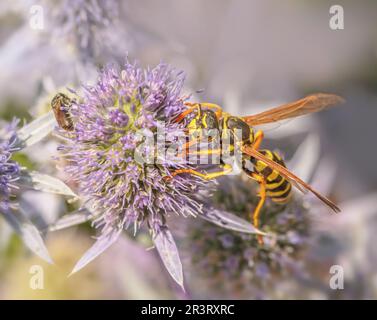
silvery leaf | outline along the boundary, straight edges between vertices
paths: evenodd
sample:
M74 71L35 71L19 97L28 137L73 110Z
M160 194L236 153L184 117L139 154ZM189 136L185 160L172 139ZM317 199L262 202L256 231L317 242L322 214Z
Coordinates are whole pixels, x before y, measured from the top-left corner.
M221 227L231 230L244 233L253 234L267 235L267 234L254 227L251 223L228 212L220 210L213 208L208 208L198 216Z
M119 237L122 230L123 229L119 229L111 232L97 239L93 246L83 255L74 267L72 271L69 276L77 272L83 268L89 263L111 246Z
M176 245L172 235L168 228L165 226L161 226L153 238L154 244L162 260L164 265L172 277L184 291L183 278L183 274L182 265Z
M53 262L50 256L42 238L38 229L20 212L9 211L2 212L3 215L8 222L13 228L16 233L20 236L27 247L33 252L48 263L53 264Z
M10 240L13 233L13 230L10 224L5 221L5 219L1 219L2 214L0 211L0 252L4 252L6 249L8 245Z
M19 178L18 183L25 187L31 188L31 189L39 191L57 194L75 197L77 196L65 183L58 179L51 176L33 171L33 172L22 171L20 179Z
M33 145L41 140L53 131L56 124L56 121L52 110L44 115L36 119L30 123L26 125L18 131L17 136L18 137L20 146L24 148Z
M48 230L51 231L56 231L60 230L77 225L81 224L90 220L96 215L84 209L82 209L63 216L54 223L50 225Z
M58 195L53 194L49 193L43 193L38 191L32 190L23 190L22 195L18 199L18 205L22 207L23 211L27 213L27 217L36 225L38 229L42 231L44 229L49 225L53 223L60 217L60 213L65 209L64 199Z

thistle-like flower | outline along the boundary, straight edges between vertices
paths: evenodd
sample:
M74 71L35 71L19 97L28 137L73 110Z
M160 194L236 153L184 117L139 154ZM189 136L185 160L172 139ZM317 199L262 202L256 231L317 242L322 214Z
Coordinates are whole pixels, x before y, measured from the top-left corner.
M19 120L13 120L12 123L6 126L0 130L0 211L6 211L10 209L11 204L10 199L11 201L12 190L17 188L16 182L20 177L20 168L19 164L11 159L14 152L18 151L20 148L16 146L17 141L16 132L16 128Z
M182 130L172 119L183 111L185 98L180 95L183 82L183 74L175 74L167 65L161 64L152 70L143 71L135 65L127 64L122 71L111 66L102 72L96 85L84 88L84 95L81 102L74 102L71 113L75 123L74 131L59 130L68 142L60 148L68 162L65 170L80 186L80 195L92 203L94 208L104 210L97 220L97 226L102 227L104 234L116 228L122 229L132 225L138 226L145 220L151 228L156 223L162 223L166 213L177 213L187 216L195 216L200 208L199 204L189 196L196 192L201 184L197 178L190 176L183 178L169 179L171 169L178 165L166 157L153 156L152 163L143 163L142 158L138 159L136 153L139 148L141 157L155 153L155 137L160 121L164 122L164 131L167 144L172 145ZM150 145L146 144L148 137L152 138Z
M261 298L265 296L266 290L274 284L277 278L287 274L293 265L299 263L300 257L307 247L310 225L307 210L300 201L293 201L285 206L269 203L263 210L261 216L261 227L267 232L269 236L264 237L264 243L259 245L256 236L233 232L201 221L192 221L184 232L182 243L184 247L184 260L189 266L189 281L193 286L191 291L200 298L212 297L215 291L218 298L234 297L245 298ZM251 180L238 178L227 178L226 183L220 183L213 197L216 206L234 213L246 219L250 219L250 214L258 202L255 186Z
M108 241L106 247L114 241L122 230L132 225L137 229L145 221L154 235L165 233L165 219L167 214L174 213L186 216L196 216L200 211L201 205L191 197L204 183L192 176L169 179L171 168L178 165L164 156L154 155L151 163L144 163L137 158L137 149L141 151L140 156L155 154L155 147L154 143L159 127L163 126L164 139L165 145L174 145L175 140L182 130L173 120L184 108L185 97L180 95L185 76L181 73L177 73L167 65L161 64L151 70L142 70L138 66L127 63L122 70L110 66L101 73L95 86L83 88L84 94L73 102L71 113L75 124L74 131L59 130L66 142L60 148L68 164L64 170L79 184L79 194L92 210L99 212L95 220L96 227L101 229L100 241ZM172 275L178 282L182 282L181 275ZM145 144L148 137L153 139L151 145ZM87 262L77 264L75 271L80 268Z
M55 33L60 37L65 37L72 41L80 56L84 60L94 57L96 47L100 41L101 31L106 30L118 16L119 8L119 1L115 0L60 0L57 2L49 3L50 12L49 19Z
M47 114L20 129L16 129L20 120L15 119L10 124L3 127L0 131L0 213L20 236L24 242L26 246L39 256L48 262L52 262L39 231L30 220L22 205L18 202L18 198L23 190L35 190L42 191L74 197L75 195L64 183L57 179L34 171L29 171L14 159L16 153L27 147L39 141L52 131L54 122L52 114Z

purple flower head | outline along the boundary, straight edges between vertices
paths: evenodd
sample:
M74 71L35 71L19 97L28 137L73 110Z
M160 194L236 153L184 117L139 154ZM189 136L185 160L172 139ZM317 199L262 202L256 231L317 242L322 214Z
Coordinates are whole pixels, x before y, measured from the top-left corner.
M119 0L59 0L53 3L48 2L51 12L49 18L54 31L59 36L70 38L78 49L82 58L92 58L99 41L98 36L100 35L99 31L104 30L109 27L118 16L119 8Z
M213 294L219 298L233 297L236 292L244 298L256 297L258 291L268 287L272 288L274 284L279 282L280 277L287 273L292 263L297 264L302 254L308 246L309 240L310 221L308 217L307 211L299 201L294 201L286 206L267 203L261 215L262 228L272 236L264 238L264 244L259 244L256 236L234 232L196 219L187 228L183 243L185 256L189 269L189 281L193 283L193 288L197 286L208 292L208 296L200 296L200 298L213 298ZM235 178L227 178L226 183L220 183L213 197L216 207L232 212L245 219L249 219L251 213L258 201L256 186L250 181L245 181L239 177ZM201 266L206 262L206 267Z
M17 138L16 140L16 130L19 120L13 120L12 123L1 129L0 130L0 210L8 210L9 208L12 189L17 189L15 182L19 179L20 173L20 166L15 162L11 160L12 154L20 149L16 147Z
M77 197L75 193L66 185L58 179L26 168L22 166L14 160L14 153L18 152L39 142L53 130L53 123L54 115L50 112L21 127L17 128L19 121L18 119L13 120L10 124L0 129L0 214L20 237L28 248L37 255L49 263L53 263L39 231L29 216L29 210L34 213L31 215L37 220L36 213L38 212L31 204L25 205L26 201L16 201L18 197L22 197L22 190L34 190L73 197ZM16 189L20 190L15 194L12 192Z
M153 226L164 223L166 216L173 213L185 216L196 216L200 211L201 206L192 196L205 183L192 176L177 176L173 179L169 178L174 168L180 168L186 164L177 164L155 152L155 144L147 144L146 140L155 140L159 123L164 122L164 132L166 136L165 147L176 143L176 138L182 131L182 125L176 123L172 120L185 109L184 103L186 98L181 95L184 78L182 73L177 73L165 64L160 64L152 69L143 70L136 64L131 64L127 62L123 68L107 67L101 72L96 85L83 87L83 95L77 98L72 108L72 115L76 128L71 132L60 131L67 142L61 148L67 163L65 170L79 185L79 193L94 209L102 211L95 221L96 226L102 229L102 234L131 226L138 227L144 222L153 231ZM152 155L152 162L140 162L137 156L139 151L144 155Z

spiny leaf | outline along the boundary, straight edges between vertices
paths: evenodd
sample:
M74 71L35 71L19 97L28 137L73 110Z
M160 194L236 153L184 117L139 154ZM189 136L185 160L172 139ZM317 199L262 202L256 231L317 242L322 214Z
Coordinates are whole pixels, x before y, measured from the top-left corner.
M38 142L52 132L56 124L56 121L52 110L44 115L36 119L22 128L18 130L17 135L19 141L19 145L24 148L28 147Z
M254 227L251 223L241 218L237 217L237 216L226 211L220 210L213 208L208 208L202 212L199 216L200 217L221 227L231 230L244 233L252 234L267 235L267 234Z
M83 268L89 263L102 253L114 243L119 237L122 230L123 229L117 229L105 235L100 237L94 244L80 259L74 267L72 271L69 276L70 276L77 272Z
M50 256L42 238L39 231L26 217L22 212L15 212L10 210L2 212L3 215L8 222L13 228L16 233L19 234L26 246L33 252L48 263L53 264L53 262Z
M75 197L77 196L65 183L58 179L48 175L33 171L31 172L26 171L22 171L21 176L18 183L26 187L39 191L57 194Z
M156 248L165 266L169 273L172 277L182 288L184 291L184 283L182 265L179 255L179 253L172 235L168 228L165 226L160 226L160 227L153 239Z
M53 224L49 226L49 231L56 231L60 230L77 225L81 224L90 220L96 215L84 209L81 209L74 212L64 215Z

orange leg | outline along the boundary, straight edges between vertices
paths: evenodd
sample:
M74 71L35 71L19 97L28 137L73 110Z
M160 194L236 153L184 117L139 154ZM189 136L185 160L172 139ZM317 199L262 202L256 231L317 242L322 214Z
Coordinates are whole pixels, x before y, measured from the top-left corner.
M258 174L254 173L252 173L251 178L258 182L260 187L259 194L260 199L253 213L250 218L252 219L254 227L258 228L259 226L259 222L260 212L265 202L266 196L266 185L265 178L262 176ZM261 235L257 235L259 244L263 244L263 238Z
M262 141L264 137L264 135L263 131L259 130L256 133L254 138L254 142L252 146L255 150L258 150L260 147Z
M194 130L192 131L198 136L193 139L193 137L189 132L188 136L190 137L189 141L183 144L182 148L182 152L186 154L181 154L182 157L184 157L190 153L190 148L193 146L197 145L200 140L200 131ZM199 137L198 135L199 132Z
M179 115L175 120L175 122L179 123L180 122L188 115L196 110L200 111L200 104L198 103L192 103L194 104L189 103L185 103L185 105L190 107Z
M185 143L182 148L183 152L185 152L185 155L189 154L190 147L194 146L194 145L198 144L198 141L196 140L190 140L190 141Z
M211 180L227 174L231 172L234 169L229 165L224 165L223 168L223 170L216 172L206 173L202 173L198 171L191 169L181 169L175 170L172 174L173 177L180 174L186 173L194 175L200 177L205 180Z
M218 154L220 155L222 151L220 148L218 149L211 149L199 150L193 151L188 153L188 155L207 155Z
M190 157L196 156L209 155L207 156L216 155L221 155L222 151L221 149L210 149L191 151L190 153L190 151L186 149L186 153L182 153L177 156L181 157L182 159L186 159L187 156L192 156Z
M262 176L255 173L253 173L251 177L251 178L255 180L259 183L260 187L259 194L260 199L257 206L254 211L251 217L252 220L255 227L258 228L259 224L259 222L260 212L264 204L266 197L266 187L265 178ZM264 135L263 131L259 130L255 133L254 142L252 146L255 150L258 150L264 137ZM258 242L263 245L263 240L262 236L258 235Z

